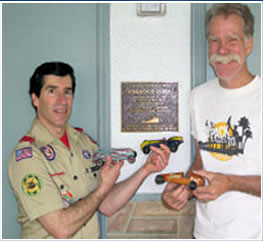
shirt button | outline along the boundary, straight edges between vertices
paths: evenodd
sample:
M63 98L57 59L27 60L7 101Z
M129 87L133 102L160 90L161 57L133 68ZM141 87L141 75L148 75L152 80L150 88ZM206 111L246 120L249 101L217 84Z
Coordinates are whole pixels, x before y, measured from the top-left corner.
M60 189L64 189L64 185L62 183L60 186Z
M94 175L92 176L97 177L97 174L95 173L92 174Z
M72 152L71 152L70 156L71 155L72 158L74 156Z
M79 179L78 178L78 176L74 175L73 178L75 180Z

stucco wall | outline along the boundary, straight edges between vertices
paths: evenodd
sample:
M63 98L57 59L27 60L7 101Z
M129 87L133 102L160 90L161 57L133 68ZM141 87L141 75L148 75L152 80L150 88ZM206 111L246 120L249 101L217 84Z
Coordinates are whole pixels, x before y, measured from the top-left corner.
M140 151L139 146L144 139L159 139L164 137L168 138L175 135L182 135L184 139L184 144L180 146L177 152L171 156L169 166L162 172L170 172L185 171L190 163L190 131L188 102L190 90L190 18L190 3L167 3L167 11L165 16L159 17L140 17L136 15L136 3L113 3L110 8L110 29L111 33L110 37L111 61L111 133L112 131L111 141L113 147L129 147L135 149L138 154L137 160L135 164L124 163L119 181L133 173L145 162L146 156ZM121 82L130 82L128 81L141 82L178 82L179 88L179 132L125 133L121 132ZM144 183L137 193L159 193L163 191L164 186L157 186L154 182L155 175L151 175Z

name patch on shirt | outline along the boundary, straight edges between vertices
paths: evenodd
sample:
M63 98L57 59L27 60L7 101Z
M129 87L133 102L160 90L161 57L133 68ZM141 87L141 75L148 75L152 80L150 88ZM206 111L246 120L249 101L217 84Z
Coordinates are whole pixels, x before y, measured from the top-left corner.
M48 161L51 161L55 159L56 155L56 154L52 146L50 145L46 145L48 146L41 147L40 150L44 155Z
M27 147L25 148L21 148L23 149L16 150L16 160L17 162L24 159L31 158L33 154L32 153L32 149L31 147Z

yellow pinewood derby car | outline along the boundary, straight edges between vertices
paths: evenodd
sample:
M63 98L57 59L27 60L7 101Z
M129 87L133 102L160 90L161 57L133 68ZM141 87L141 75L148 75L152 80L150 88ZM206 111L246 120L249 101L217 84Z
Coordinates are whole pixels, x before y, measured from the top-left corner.
M178 148L179 145L184 142L183 137L181 136L175 136L168 139L169 140L164 139L156 140L146 140L141 143L140 148L144 154L148 154L150 151L150 146L159 147L160 147L160 144L164 144L168 146L170 148L171 152L176 152Z

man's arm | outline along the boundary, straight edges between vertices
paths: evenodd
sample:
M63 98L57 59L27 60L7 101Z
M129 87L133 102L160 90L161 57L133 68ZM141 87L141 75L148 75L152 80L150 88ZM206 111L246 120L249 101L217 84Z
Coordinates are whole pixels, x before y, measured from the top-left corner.
M229 190L233 190L247 193L260 197L261 197L261 176L240 176L228 175L229 186Z
M50 234L56 238L66 239L69 238L83 226L94 214L114 184L118 177L120 173L120 169L124 162L119 162L112 166L111 163L111 159L107 156L107 160L101 170L101 182L98 188L92 192L86 197L78 201L74 204L68 208L59 210L49 214L43 216L38 218L38 220Z
M201 170L203 169L203 165L201 156L199 146L197 140L194 140L195 148L196 152L195 159L193 163L190 167L188 171L187 172L186 176L189 177L193 171Z
M202 176L208 180L208 185L206 186L197 188L194 194L199 200L204 201L214 200L224 193L230 191L237 191L250 194L261 197L261 176L251 175L252 176L233 175L217 173L213 172L209 172L203 170L196 172L194 172Z
M155 152L150 155L144 168L138 171L135 175L128 179L128 180L114 186L114 185L120 173L120 169L124 162L115 163L111 166L111 160L108 156L106 161L101 170L101 182L100 186L86 197L80 200L68 208L51 213L38 218L39 221L51 235L57 238L69 238L83 226L92 216L101 205L101 210L106 213L113 212L110 210L117 210L125 204L138 188L147 175L154 171L162 170L167 164L169 157L170 151L167 147L163 147L165 151L155 148ZM108 201L104 202L105 197ZM119 198L115 198L119 195ZM111 192L113 185L114 187Z
M119 183L114 185L114 186L105 199L102 203L99 209L101 212L107 216L111 216L113 214L126 204L129 200L134 194L140 186L147 176L148 177L151 173L162 171L167 165L170 154L170 149L165 145L161 145L161 148L150 147L152 151L143 167L139 169L136 173L127 179Z

